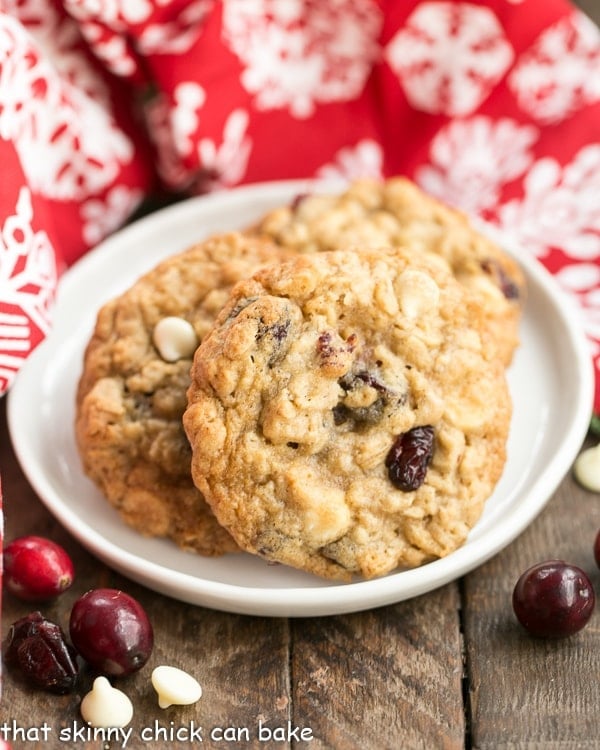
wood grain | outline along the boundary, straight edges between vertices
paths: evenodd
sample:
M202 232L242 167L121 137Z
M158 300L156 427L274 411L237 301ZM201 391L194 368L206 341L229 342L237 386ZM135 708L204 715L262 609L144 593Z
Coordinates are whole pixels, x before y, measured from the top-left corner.
M312 726L318 741L312 747L356 750L372 747L394 750L400 747L456 750L464 746L464 717L461 691L462 669L462 645L460 631L458 585L451 584L431 594L392 606L358 614L298 621L292 624L293 642L292 672L294 713Z

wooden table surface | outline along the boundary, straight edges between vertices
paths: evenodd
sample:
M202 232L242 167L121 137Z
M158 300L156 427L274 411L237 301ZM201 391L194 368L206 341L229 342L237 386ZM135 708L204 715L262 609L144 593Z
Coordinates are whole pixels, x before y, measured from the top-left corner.
M5 401L0 399L0 469L4 491L6 540L32 533L48 536L65 546L76 564L76 583L58 601L42 607L44 614L66 628L71 604L87 589L102 586L122 588L143 603L155 627L155 647L150 662L139 673L118 682L133 701L135 712L126 748L188 748L199 745L210 748L331 748L335 750L430 750L569 749L600 748L600 606L583 632L564 640L546 641L531 639L517 624L511 609L511 593L519 574L535 561L560 557L587 569L600 593L600 573L595 566L592 547L600 522L600 496L580 488L568 474L540 516L516 541L468 576L416 599L362 613L305 619L265 618L235 615L188 605L155 593L122 577L90 555L63 529L39 501L23 475L12 451L6 424ZM78 707L81 695L57 696L29 690L5 669L0 707L0 738L11 739L13 748L119 748L123 740L104 742L86 738ZM159 709L149 679L151 668L164 662L193 671L203 686L203 698L194 706ZM6 594L3 599L2 638L10 624L33 608ZM600 2L581 0L580 5L597 21L600 17ZM278 729L270 741L265 728Z

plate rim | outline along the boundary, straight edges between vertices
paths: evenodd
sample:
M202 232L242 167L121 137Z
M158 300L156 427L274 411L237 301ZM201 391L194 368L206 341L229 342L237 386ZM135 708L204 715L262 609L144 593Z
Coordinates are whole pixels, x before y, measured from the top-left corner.
M472 217L474 223L485 226L502 241L502 247L515 257L553 308L565 331L575 360L578 364L574 409L560 447L560 453L533 482L526 495L536 502L523 503L508 517L500 518L494 528L497 541L486 546L484 555L476 551L489 536L489 531L472 546L464 545L446 557L415 569L400 571L381 578L345 583L334 582L320 588L292 586L266 588L233 584L174 570L140 556L107 539L58 497L47 478L25 460L27 438L19 424L20 408L27 375L43 362L62 330L59 326L60 306L80 277L92 273L96 265L104 266L112 249L141 234L151 235L156 224L176 223L198 211L235 203L260 196L287 196L309 191L338 189L340 184L304 179L256 183L213 194L192 197L153 212L109 236L67 270L61 278L57 295L55 323L49 335L28 358L8 394L7 415L9 432L15 453L25 475L42 503L82 545L111 568L153 590L191 604L240 614L293 617L322 616L360 611L401 601L434 590L480 566L519 536L542 510L570 468L588 429L593 399L594 375L589 346L574 303L559 286L548 270L527 251L516 251L515 243L494 228ZM397 576L404 578L401 594L393 587ZM435 574L422 581L424 569ZM172 578L174 571L179 579L175 590Z

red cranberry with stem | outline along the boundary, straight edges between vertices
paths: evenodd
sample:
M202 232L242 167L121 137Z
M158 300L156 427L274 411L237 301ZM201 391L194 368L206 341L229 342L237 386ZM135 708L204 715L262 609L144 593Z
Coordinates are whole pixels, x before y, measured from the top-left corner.
M145 611L139 602L129 595L120 590L107 588L89 590L75 602L71 612L69 627L72 642L79 653L94 669L106 675L121 676L130 674L138 670L149 660L153 647L153 628Z
M4 659L8 667L18 670L30 684L54 693L64 694L73 690L78 672L78 668L75 651L66 641L65 635L59 626L43 617L37 610L18 620L11 625L3 645Z
M569 636L579 631L588 623L595 605L595 593L591 582L586 573L578 567L559 560L549 560L535 565L526 570L519 578L514 588L512 601L515 614L522 626L533 635L538 637L553 638Z
M6 589L22 600L35 602L48 600L57 597L72 585L74 577L74 566L68 554L61 546L47 538L33 535L16 538L4 547L4 580Z

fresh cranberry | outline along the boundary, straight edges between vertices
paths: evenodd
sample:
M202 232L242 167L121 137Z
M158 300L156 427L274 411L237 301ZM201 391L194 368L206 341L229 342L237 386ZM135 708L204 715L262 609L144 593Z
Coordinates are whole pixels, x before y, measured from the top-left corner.
M515 586L512 599L514 612L521 625L533 635L540 637L563 637L571 635L582 629L590 619L595 605L595 594L591 581L583 570L560 560L551 560L533 565L520 576Z
M83 658L96 670L104 674L116 676L127 675L141 668L150 657L153 646L153 630L147 614L137 600L120 590L107 588L89 590L75 602L71 612L69 628L72 643Z
M19 598L26 601L44 601L57 597L71 586L74 576L73 564L67 552L59 545L49 539L38 536L31 535L18 538L8 543L4 549L4 578L6 589Z
M599 530L596 536L593 550L594 552L594 556L597 566L600 567L600 532Z
M28 682L35 686L55 693L64 694L70 692L74 687L78 671L75 651L66 641L65 635L59 626L43 617L37 610L18 620L12 624L3 645L4 660L9 667L19 670Z

